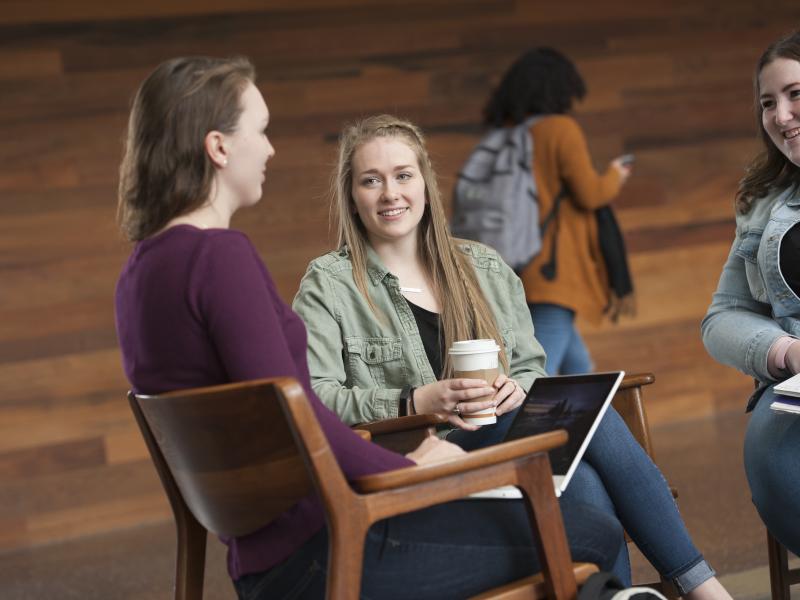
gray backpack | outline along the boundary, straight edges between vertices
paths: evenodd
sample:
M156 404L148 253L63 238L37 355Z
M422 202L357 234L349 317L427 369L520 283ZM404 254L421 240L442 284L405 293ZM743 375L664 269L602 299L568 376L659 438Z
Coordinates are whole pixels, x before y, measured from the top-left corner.
M471 153L458 177L454 190L451 230L454 236L478 241L495 249L507 264L519 273L541 251L543 233L556 216L563 192L559 194L550 213L540 227L537 188L531 167L533 163L533 142L529 130L532 124L541 117L531 117L519 125L490 130ZM553 236L553 246L550 263L542 267L543 274L550 279L555 278L555 236Z

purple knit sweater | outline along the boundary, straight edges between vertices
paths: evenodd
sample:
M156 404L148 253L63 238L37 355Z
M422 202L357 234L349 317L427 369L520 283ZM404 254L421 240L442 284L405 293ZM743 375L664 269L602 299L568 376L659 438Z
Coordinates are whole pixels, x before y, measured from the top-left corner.
M306 331L300 318L282 301L267 270L250 241L243 233L222 229L203 230L180 224L136 245L121 274L116 290L116 323L124 370L135 392L148 394L276 376L293 376L301 383L345 476L351 478L412 465L411 460L360 439L318 400L311 388L306 357ZM320 500L312 494L262 529L243 537L223 541L228 544L228 569L232 578L268 569L286 559L323 526L324 516Z

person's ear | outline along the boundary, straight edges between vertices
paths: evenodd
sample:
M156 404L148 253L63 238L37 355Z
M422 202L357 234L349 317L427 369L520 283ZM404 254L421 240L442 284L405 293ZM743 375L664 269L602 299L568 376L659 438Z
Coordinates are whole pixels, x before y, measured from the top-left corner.
M219 168L223 168L227 166L228 162L228 153L225 141L225 136L220 132L215 130L209 132L204 139L204 144L206 152L213 163Z

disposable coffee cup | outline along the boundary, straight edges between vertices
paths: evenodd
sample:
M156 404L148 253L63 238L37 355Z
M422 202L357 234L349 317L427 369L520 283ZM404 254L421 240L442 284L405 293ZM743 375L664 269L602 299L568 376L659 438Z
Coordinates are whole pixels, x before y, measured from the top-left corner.
M494 339L479 339L454 342L448 351L456 378L483 379L491 386L499 375L498 358L500 348ZM494 406L481 411L470 413L460 413L460 417L467 423L474 425L494 424L497 420ZM494 396L492 394L469 401L474 402L489 400Z

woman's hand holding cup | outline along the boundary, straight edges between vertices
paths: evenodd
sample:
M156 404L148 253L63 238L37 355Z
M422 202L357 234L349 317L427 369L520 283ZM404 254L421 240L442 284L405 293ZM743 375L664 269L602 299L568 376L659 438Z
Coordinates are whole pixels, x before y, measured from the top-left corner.
M477 412L496 406L495 389L484 380L463 378L442 380L416 388L414 392L414 407L417 413L438 413L446 417L449 423L456 427L470 431L478 430L479 426L466 423L459 415ZM484 400L476 400L487 396L491 398Z
M512 411L521 405L526 396L526 392L514 381L501 372L496 379L493 386L496 390L495 398L496 404L496 415L498 416Z

